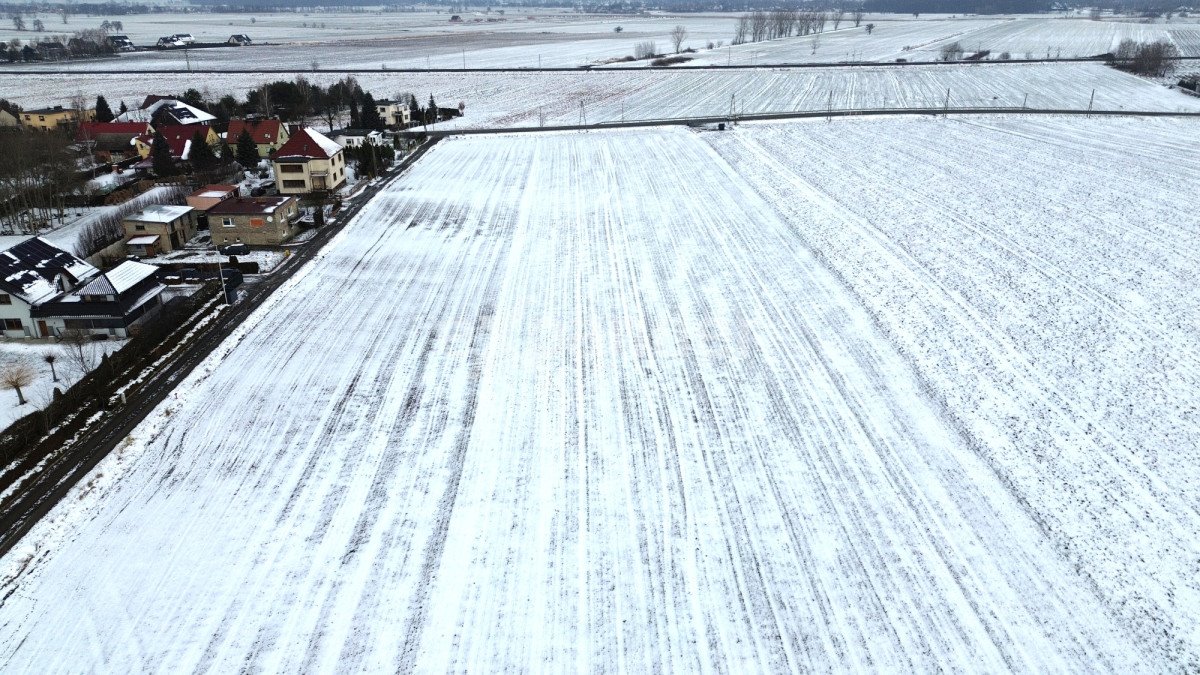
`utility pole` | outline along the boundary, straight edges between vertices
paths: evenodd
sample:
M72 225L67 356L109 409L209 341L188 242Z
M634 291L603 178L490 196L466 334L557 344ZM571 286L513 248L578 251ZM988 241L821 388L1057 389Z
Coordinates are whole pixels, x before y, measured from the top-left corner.
M466 70L465 51L463 48L462 53L462 64L463 70Z
M586 121L585 106L584 101L580 100L580 104L579 125L581 126L586 125Z
M186 45L184 49L185 55L185 60L187 64L187 69L190 74L192 71L190 63L190 54L189 50Z
M1028 94L1026 93L1025 92L1022 105L1022 109L1026 109L1027 105Z
M1090 114L1093 108L1094 99L1095 95L1095 88L1092 91L1091 97L1089 101L1088 108L1088 113L1087 117L1090 118Z
M950 90L948 87L944 104L943 116L944 118L948 116L948 107L950 96Z

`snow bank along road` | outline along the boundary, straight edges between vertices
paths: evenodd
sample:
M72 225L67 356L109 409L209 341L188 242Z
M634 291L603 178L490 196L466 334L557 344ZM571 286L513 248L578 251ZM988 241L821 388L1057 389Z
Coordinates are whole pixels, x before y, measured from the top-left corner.
M1196 583L1197 299L1189 290L1200 226L1181 189L1200 180L1200 161L1180 148L1195 128L1183 120L903 120L757 126L705 136L679 129L457 139L444 142L371 203L321 255L277 292L102 466L91 494L65 503L0 564L0 663L7 672L234 670L296 671L595 670L1158 671L1194 667L1199 650Z

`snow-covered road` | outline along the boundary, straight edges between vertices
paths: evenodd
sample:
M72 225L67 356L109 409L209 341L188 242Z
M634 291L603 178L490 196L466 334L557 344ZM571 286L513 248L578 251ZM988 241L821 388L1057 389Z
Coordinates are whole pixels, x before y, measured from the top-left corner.
M1153 671L1184 666L1198 651L1190 606L1194 582L1186 577L1187 541L1196 542L1194 456L1183 452L1149 467L1129 445L1196 442L1195 393L1095 360L1070 372L1059 361L1095 324L1066 325L1051 298L1030 298L1034 288L1118 320L1115 343L1173 341L1190 374L1196 338L1165 313L1196 306L1170 278L1199 235L1195 216L1161 198L1168 177L1197 178L1195 158L1172 158L1173 137L1193 129L1189 121L1063 120L963 123L920 119L749 126L723 136L677 129L456 139L442 143L361 213L318 259L289 282L157 411L94 479L0 564L0 668L7 672L144 671L854 671ZM1102 291L1064 276L1041 288L1024 275L980 285L1000 243L1035 247L1043 274L1054 254L1096 266L1114 243ZM1050 177L1073 189L1111 173L1127 190L1111 200L1063 189L1040 201L1021 186ZM1136 318L1115 311L1119 286L1147 303ZM1086 223L1091 237L1073 257L1066 248L1072 223ZM976 199L1006 210L978 211L983 233L958 211ZM998 165L966 161L969 147L1009 153ZM1121 380L1125 394L1087 397ZM1125 498L1120 522L1106 499ZM1128 222L1150 212L1154 227Z

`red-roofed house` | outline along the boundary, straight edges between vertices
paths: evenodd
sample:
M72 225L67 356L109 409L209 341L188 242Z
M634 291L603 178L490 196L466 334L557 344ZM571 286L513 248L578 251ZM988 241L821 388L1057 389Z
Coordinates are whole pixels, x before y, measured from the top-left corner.
M137 150L132 141L139 136L152 134L152 127L146 122L111 122L107 123L97 122L82 122L77 130L75 141L86 145L91 152L126 155L137 154Z
M273 158L273 165L278 191L282 194L304 194L334 191L346 182L346 164L342 147L320 133L305 127L296 127L291 130L290 139L278 150Z
M237 142L243 131L248 132L255 143L260 157L267 158L285 144L289 137L288 128L278 119L254 120L235 119L230 120L225 138L227 143L232 147L236 147Z
M187 160L190 154L190 147L193 136L198 131L205 134L206 142L211 146L219 146L220 140L216 133L211 127L200 125L163 125L158 131L164 136L170 149L172 158L179 160ZM140 135L133 140L139 155L144 159L149 157L152 149L153 135Z

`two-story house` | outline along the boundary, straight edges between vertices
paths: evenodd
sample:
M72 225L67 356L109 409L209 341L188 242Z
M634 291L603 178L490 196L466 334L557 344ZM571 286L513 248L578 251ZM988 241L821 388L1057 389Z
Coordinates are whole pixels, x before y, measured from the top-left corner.
M80 122L81 115L80 111L70 108L65 108L60 105L39 109L22 111L20 117L22 125L27 128L42 131L52 131L57 129L74 125ZM82 121L88 121L94 119L95 113L93 109L82 112Z
M411 119L411 111L407 102L384 99L380 99L375 101L376 108L384 122L384 124L390 127L405 127L409 126Z
M129 252L140 256L151 256L176 250L195 235L194 209L189 206L165 205L152 205L136 213L126 216L123 221L126 243Z
M35 309L98 275L99 270L75 256L38 237L0 237L0 336L11 338L41 338L53 335L46 320L35 315Z
M291 132L291 137L276 153L273 159L273 166L278 191L285 195L306 194L336 190L347 181L346 163L342 147L327 137L307 127L295 127Z
M208 213L213 244L243 243L249 245L280 245L299 232L299 206L296 196L281 196L238 198L223 201L211 208Z
M157 280L158 267L135 261L125 261L110 271L94 276L90 281L33 308L32 313L35 319L53 335L60 335L69 331L77 331L93 335L106 335L121 338L128 337L131 329L144 321L162 305L161 295L166 287Z

